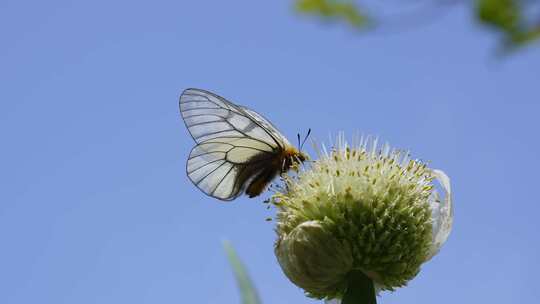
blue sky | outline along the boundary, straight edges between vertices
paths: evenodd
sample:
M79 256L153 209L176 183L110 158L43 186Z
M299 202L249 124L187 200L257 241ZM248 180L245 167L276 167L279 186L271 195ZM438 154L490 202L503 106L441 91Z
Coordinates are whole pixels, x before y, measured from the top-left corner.
M246 264L265 303L314 303L284 277L273 254L273 223L263 220L275 213L265 208L259 199L241 198L229 204L212 200L193 187L185 174L185 161L193 143L180 119L177 102L180 91L191 86L207 89L257 110L273 121L289 138L312 127L314 137L324 140L339 131L373 134L447 172L452 179L456 211L453 233L443 249L407 287L381 296L379 303L486 303L535 302L540 296L537 284L540 265L538 175L540 164L538 79L540 75L540 47L531 47L504 59L495 56L496 36L472 23L467 9L457 8L433 24L397 34L359 35L346 28L322 23L294 14L290 1L25 1L3 0L0 4L0 84L0 168L0 303L133 303L239 303L239 296L220 241L229 238Z

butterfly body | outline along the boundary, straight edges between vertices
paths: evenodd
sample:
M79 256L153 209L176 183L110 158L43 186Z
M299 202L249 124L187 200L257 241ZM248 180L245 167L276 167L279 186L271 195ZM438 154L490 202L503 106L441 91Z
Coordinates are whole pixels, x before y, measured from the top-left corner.
M287 171L296 164L305 161L307 156L292 146L289 142L270 122L254 111L239 105L234 104L219 96L207 91L196 89L186 89L180 97L180 110L187 128L197 144L191 151L187 164L187 172L190 179L196 186L206 194L221 200L232 200L244 192L250 197L257 196L263 192L274 178Z
M290 148L283 150L280 156L275 158L269 163L265 164L264 168L258 176L256 176L248 186L245 192L250 198L260 195L268 186L275 177L279 174L287 172L294 164L305 161L306 157L303 153L294 148Z

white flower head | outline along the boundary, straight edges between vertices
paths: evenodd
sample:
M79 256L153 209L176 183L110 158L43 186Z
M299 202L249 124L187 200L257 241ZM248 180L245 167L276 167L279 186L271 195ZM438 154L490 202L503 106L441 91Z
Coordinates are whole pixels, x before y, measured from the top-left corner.
M432 169L421 161L410 158L409 154L386 145L379 147L376 140L361 138L350 147L340 134L334 148L329 152L323 147L319 151L319 158L310 166L299 171L297 175L285 177L285 187L271 198L278 209L276 230L278 235L275 252L283 271L292 282L304 289L309 296L328 299L342 297L347 287L346 277L352 271L360 270L372 279L378 290L391 290L404 285L418 273L421 265L435 255L448 237L452 224L452 207L449 178L441 171ZM439 182L444 192L443 199L436 187L435 181Z

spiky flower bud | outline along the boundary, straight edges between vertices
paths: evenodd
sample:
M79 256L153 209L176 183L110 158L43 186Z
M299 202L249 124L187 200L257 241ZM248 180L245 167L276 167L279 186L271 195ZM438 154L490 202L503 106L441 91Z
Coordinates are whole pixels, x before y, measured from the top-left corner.
M274 251L286 276L310 296L318 298L341 298L347 287L346 275L355 270L360 270L374 281L380 290L391 290L404 285L418 273L422 264L436 254L448 236L452 222L452 213L449 181L442 171L432 170L420 161L410 159L407 154L397 150L392 150L386 145L378 149L376 141L362 140L350 149L341 136L336 148L331 152L323 152L313 165L299 172L297 176L285 178L285 188L273 196L272 201L278 208L277 241ZM438 180L445 192L445 200L441 202L434 180Z

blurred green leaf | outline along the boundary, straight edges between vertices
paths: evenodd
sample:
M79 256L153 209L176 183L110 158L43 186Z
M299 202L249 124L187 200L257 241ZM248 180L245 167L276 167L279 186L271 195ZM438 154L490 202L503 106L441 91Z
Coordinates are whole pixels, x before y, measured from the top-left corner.
M477 5L477 18L483 23L494 27L502 31L512 34L518 32L521 20L522 19L520 7L518 1L512 0L478 0Z
M298 0L296 3L296 9L303 13L318 15L326 19L332 19L337 20L342 19L351 25L357 28L363 27L367 22L367 17L361 13L359 8L355 4L348 1L328 0Z
M230 264L231 264L237 283L241 293L242 304L261 304L257 292L249 276L245 267L239 258L229 241L223 241L224 250L225 250Z
M524 15L526 8L526 3L519 0L477 0L476 13L479 21L486 25L490 26L503 34L504 45L507 50L511 50L540 38L540 25L529 25Z
M514 38L515 42L518 43L523 44L531 42L537 39L540 39L540 24L539 26L529 29L523 32L522 32L515 37Z

